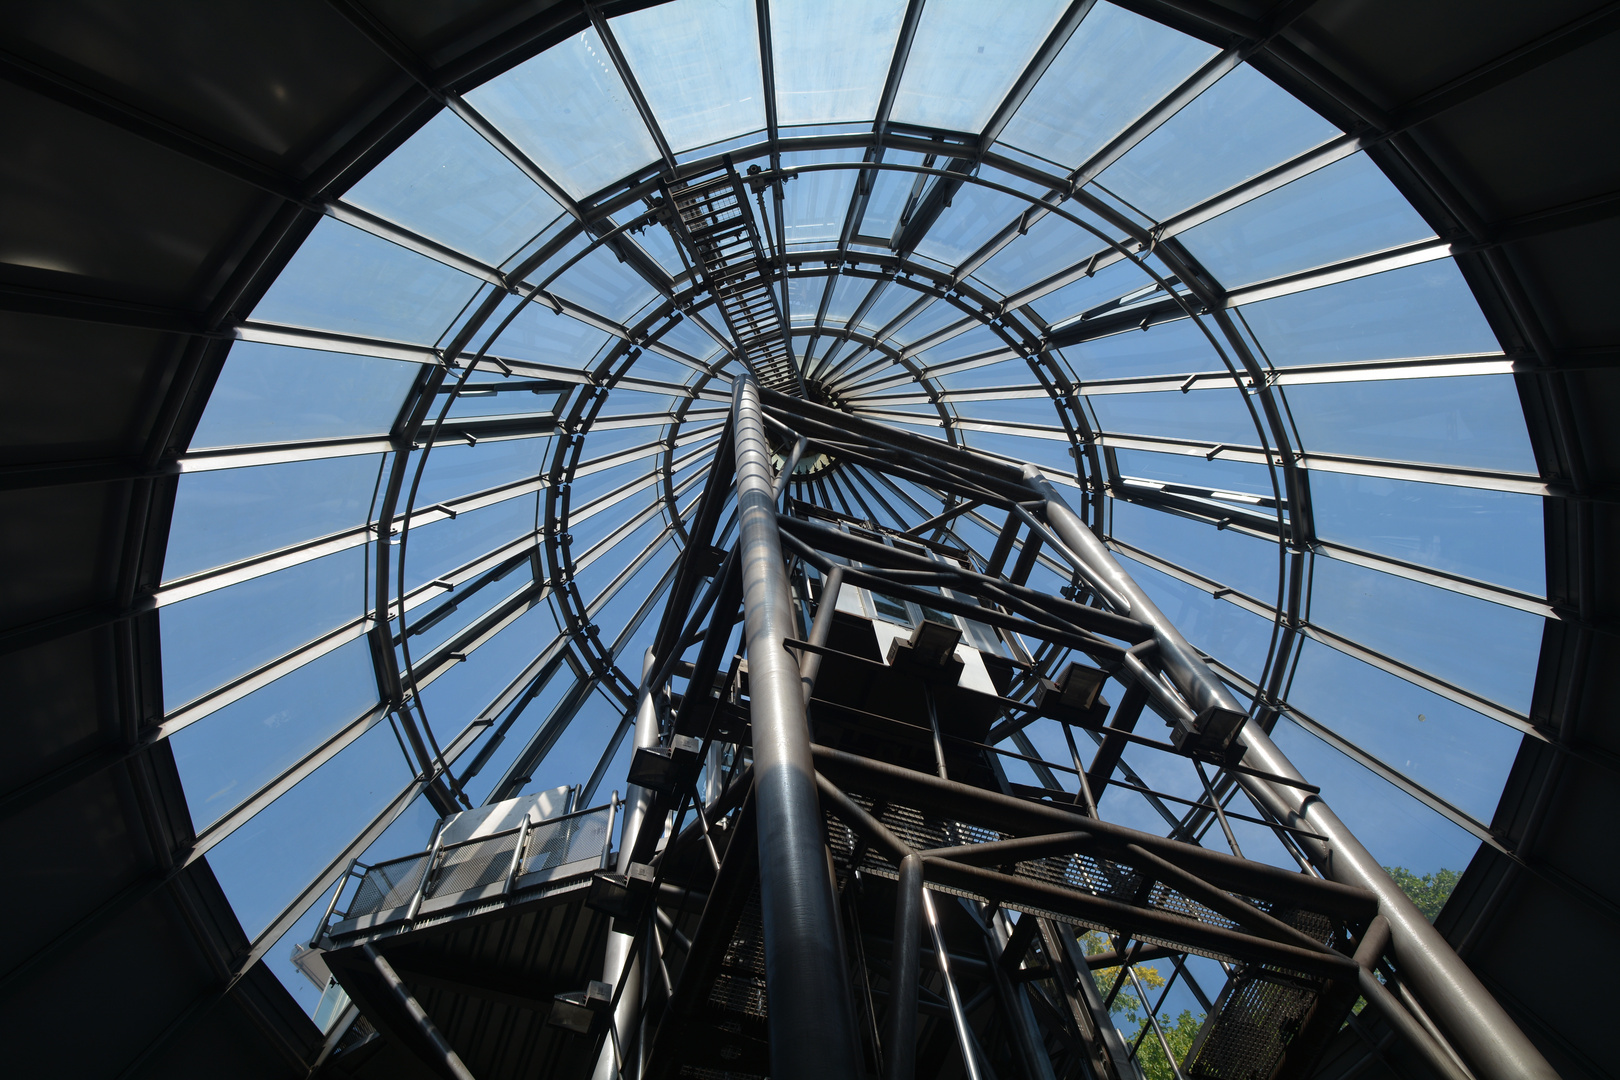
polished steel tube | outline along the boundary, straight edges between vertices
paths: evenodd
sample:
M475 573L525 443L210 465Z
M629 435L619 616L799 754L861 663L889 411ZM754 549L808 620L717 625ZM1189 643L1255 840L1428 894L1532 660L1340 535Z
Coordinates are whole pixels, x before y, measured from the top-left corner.
M835 564L825 577L815 617L810 631L809 642L816 647L824 647L829 639L831 627L844 577L844 567ZM799 661L804 702L809 705L823 657L819 652L805 650Z
M771 1074L779 1080L856 1077L861 1074L855 1020L840 944L842 936L823 834L799 667L783 643L796 634L792 603L778 531L773 474L756 379L746 374L735 380L733 407L738 494L739 544L744 603L767 987L771 1020Z
M950 970L948 949L932 898L925 889L922 895L922 905L934 946L938 966L943 982L952 1021L967 1077L971 1080L983 1080L973 1037L956 984Z
M913 1080L915 1071L920 942L923 894L923 874L921 857L911 853L901 860L897 882L887 1033L884 1041L885 1063L885 1080Z
M472 1074L391 965L371 944L363 945L364 953L396 1002L410 1016L418 1031L432 1048L447 1072L457 1080L474 1080Z
M614 986L622 977L625 985L613 1014L613 1030L604 1041L593 1072L593 1080L635 1079L639 1076L640 1054L631 1035L639 1029L640 1021L642 960L639 956L625 968L634 944L634 936L609 931L601 980ZM627 792L617 867L619 874L627 872L635 842L653 799L653 793L632 784ZM659 740L659 727L652 687L646 684L653 674L655 655L651 647L645 652L634 739L635 749L656 746Z
M1378 897L1380 913L1389 921L1393 957L1401 975L1480 1080L1558 1080L1553 1069L1466 964L1320 797L1244 774L1231 774L1277 821L1327 837L1326 842L1299 836L1298 841L1314 865L1330 880L1366 888ZM1131 615L1153 627L1162 665L1196 712L1212 704L1244 711L1233 695L1038 470L1025 465L1024 478L1031 491L1046 501L1046 519L1062 542L1131 603ZM1242 763L1255 769L1294 779L1305 780L1262 728L1248 723L1237 738L1248 748Z

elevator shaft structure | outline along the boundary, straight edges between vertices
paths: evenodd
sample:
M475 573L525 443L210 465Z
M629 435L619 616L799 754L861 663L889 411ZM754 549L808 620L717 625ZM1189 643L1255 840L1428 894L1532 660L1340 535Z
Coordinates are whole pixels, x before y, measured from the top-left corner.
M1144 1055L1162 1057L1181 1077L1308 1077L1330 1044L1386 1022L1407 1054L1441 1077L1550 1075L1477 980L1393 885L1203 660L1040 472L849 415L743 378L655 639L642 692L665 702L659 745L638 750L629 780L654 795L641 830L625 835L617 872L598 873L591 902L637 943L641 967L638 1052L618 1065L623 1077L735 1076L1133 1078ZM1153 962L1188 989L1206 1013L1189 1045L1144 986ZM1133 789L1175 825L1168 837L1106 820L1103 796ZM1201 798L1154 790L1121 759L1125 750L1168 757ZM1244 858L1231 822L1262 826L1298 861L1298 872ZM823 484L842 473L869 517L834 511ZM1122 999L1146 1016L1132 1032L1119 1030ZM1166 723L1166 738L1137 729L1146 710ZM961 539L967 533L996 537L986 554ZM1122 690L1116 708L1100 695L1109 683Z

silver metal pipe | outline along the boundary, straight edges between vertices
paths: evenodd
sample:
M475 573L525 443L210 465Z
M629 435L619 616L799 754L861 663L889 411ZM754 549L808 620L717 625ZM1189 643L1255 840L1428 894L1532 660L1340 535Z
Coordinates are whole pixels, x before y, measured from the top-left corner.
M1022 987L1013 983L1008 969L1003 962L1011 935L1005 913L999 910L990 913L987 921L969 900L959 898L961 903L980 918L984 925L988 968L993 978L1004 1016L1028 1080L1056 1080L1029 998Z
M923 894L922 858L914 853L901 859L896 886L896 903L887 1030L884 1049L885 1080L913 1080L915 1073L919 960Z
M756 379L745 374L735 380L733 405L737 475L737 508L753 737L755 790L767 983L770 1004L772 1075L781 1080L861 1076L854 1012L840 946L842 935L824 841L799 667L783 643L794 635L795 621L777 524L773 474Z
M927 924L934 944L937 963L944 983L950 1014L964 1064L964 1068L969 1080L982 1080L975 1043L968 1025L962 1002L949 966L948 950L934 905L928 890L924 888L922 894L922 902Z
M639 1076L640 1052L632 1036L640 1027L642 960L639 956L626 968L634 943L634 936L609 931L601 980L613 985L622 979L625 983L613 1015L613 1029L603 1042L592 1076L594 1080L635 1080ZM653 799L653 793L632 784L627 790L617 867L619 873L627 873L635 842ZM652 687L647 685L656 662L653 650L649 648L645 651L634 738L635 749L657 746L659 738L659 727Z
M809 642L816 647L824 647L829 639L831 627L843 582L844 570L843 565L834 565L825 577L815 617L810 630ZM820 652L805 650L799 661L804 700L807 706L812 696L823 657Z
M1177 1061L1157 1018L1156 1009L1151 1005L1139 979L1134 970L1134 965L1128 965L1124 968L1128 974L1157 1037L1167 1061L1172 1069L1177 1080L1185 1080L1185 1075Z
M363 946L363 952L387 987L395 1002L409 1014L419 1032L433 1049L448 1072L457 1080L474 1080L473 1076L426 1012L386 959L368 943Z
M1326 837L1326 842L1297 837L1306 854L1327 879L1372 890L1391 929L1393 958L1403 977L1467 1064L1483 1080L1557 1080L1557 1074L1487 989L1361 843L1319 796L1244 774L1234 774L1235 780L1280 822ZM1046 518L1062 541L1131 602L1131 615L1154 628L1162 665L1196 712L1211 705L1244 711L1233 695L1037 469L1026 465L1023 473L1030 490L1046 500ZM1303 777L1258 724L1246 724L1237 739L1247 748L1243 763L1258 770L1303 781Z

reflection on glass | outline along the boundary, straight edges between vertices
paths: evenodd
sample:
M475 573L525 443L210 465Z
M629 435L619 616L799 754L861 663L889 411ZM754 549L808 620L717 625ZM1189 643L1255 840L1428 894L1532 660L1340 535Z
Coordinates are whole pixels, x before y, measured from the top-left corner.
M1002 141L1071 168L1076 168L1160 100L1217 52L1216 48L1110 4L1101 1L1094 6L1002 133Z
M1338 130L1249 66L1241 64L1177 113L1101 175L1097 181L1156 220L1162 220L1280 164L1339 134Z
M778 121L781 125L824 124L873 119L907 5L901 0L771 0L770 13Z
M671 149L678 152L763 128L766 120L754 0L678 0L615 18L610 27Z
M783 219L785 240L788 246L819 243L831 246L840 236L858 174L857 170L832 170L802 173L784 187ZM818 163L860 161L863 152L853 149L789 153L782 155L784 167Z
M488 264L497 266L562 213L561 207L520 170L451 111L445 109L345 194L343 200Z
M1059 0L1029 0L1015 5L995 6L969 0L933 0L924 7L891 114L893 121L950 130L980 132L1029 62L1067 6Z
M467 100L568 193L579 199L655 160L659 153L599 38L591 28L548 49L509 72L468 93Z

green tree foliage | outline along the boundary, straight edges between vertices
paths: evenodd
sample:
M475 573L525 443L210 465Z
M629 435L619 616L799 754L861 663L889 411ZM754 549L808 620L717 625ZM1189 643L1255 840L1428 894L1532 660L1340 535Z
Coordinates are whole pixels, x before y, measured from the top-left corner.
M1177 1063L1184 1061L1204 1021L1204 1015L1185 1010L1172 1022L1161 1015L1160 1025ZM1144 1031L1137 1054L1137 1059L1146 1080L1176 1080L1175 1071L1167 1060L1157 1034L1151 1030L1151 1026L1144 1020Z
M1454 889L1460 877L1458 871L1443 869L1420 877L1406 868L1397 866L1383 868L1432 924Z
M1146 1080L1175 1080L1175 1070L1166 1058L1157 1034L1153 1030L1145 1007L1136 994L1134 985L1128 979L1113 1000L1110 1011L1118 1017L1128 1044L1140 1038L1137 1058ZM1160 1025L1177 1063L1183 1062L1205 1019L1204 1014L1183 1010L1173 1022L1166 1016L1160 1015ZM1144 965L1136 967L1135 972L1144 992L1162 988L1167 980L1154 967ZM1110 950L1110 942L1099 932L1087 932L1078 939L1087 956ZM1093 970L1092 974L1101 994L1106 996L1121 972L1117 966Z

